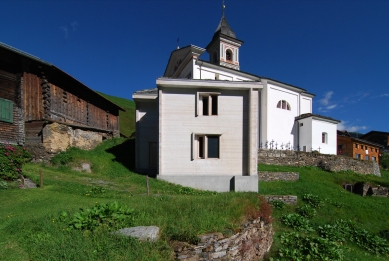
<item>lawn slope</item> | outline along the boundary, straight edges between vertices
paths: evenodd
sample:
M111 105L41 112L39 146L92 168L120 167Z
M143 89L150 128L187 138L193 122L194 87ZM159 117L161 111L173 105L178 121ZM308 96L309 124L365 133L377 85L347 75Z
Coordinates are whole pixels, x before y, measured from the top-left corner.
M134 101L123 98L113 96L109 95L99 92L99 94L100 94L112 102L116 104L126 110L125 112L121 111L119 112L120 122L120 132L127 137L130 137L135 131L135 103Z

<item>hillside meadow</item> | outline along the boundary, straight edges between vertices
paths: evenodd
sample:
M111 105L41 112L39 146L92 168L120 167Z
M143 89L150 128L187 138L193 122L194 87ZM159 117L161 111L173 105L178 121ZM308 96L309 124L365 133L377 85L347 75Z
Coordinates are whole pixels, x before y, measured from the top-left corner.
M178 241L197 242L197 235L212 232L222 232L226 237L239 230L240 226L247 218L248 212L253 209L260 210L261 204L257 193L220 193L200 191L149 178L149 192L146 187L147 177L135 173L131 153L134 143L131 139L119 138L105 141L91 152L72 148L56 156L50 165L28 163L23 168L23 174L38 183L40 170L43 175L43 187L31 189L19 189L17 182L10 183L8 189L0 189L0 260L174 260L171 242ZM299 202L297 206L286 206L278 202L274 203L273 211L274 243L267 260L387 260L389 251L385 240L389 235L388 198L364 197L345 191L342 187L343 183L365 182L389 187L389 172L382 172L382 177L364 176L349 172L331 173L315 168L258 165L259 170L276 171L291 171L300 173L300 180L295 182L259 182L259 195L298 195ZM156 225L161 228L161 237L156 243L142 242L133 239L114 236L110 233L119 227ZM92 164L92 173L80 172L71 169L85 162Z

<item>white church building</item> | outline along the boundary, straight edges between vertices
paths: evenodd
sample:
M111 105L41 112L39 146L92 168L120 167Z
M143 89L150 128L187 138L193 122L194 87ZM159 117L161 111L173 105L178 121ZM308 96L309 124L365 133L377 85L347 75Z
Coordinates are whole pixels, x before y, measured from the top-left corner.
M136 105L136 167L139 173L154 174L160 179L195 188L214 191L258 191L257 154L259 148L310 151L316 150L326 154L336 154L336 138L338 121L328 117L312 114L312 100L314 95L301 88L275 80L240 71L239 56L239 49L243 43L230 28L223 11L221 20L212 39L206 48L191 45L172 51L163 77L156 79L157 88L137 91L132 95ZM210 60L203 60L199 57L207 51Z

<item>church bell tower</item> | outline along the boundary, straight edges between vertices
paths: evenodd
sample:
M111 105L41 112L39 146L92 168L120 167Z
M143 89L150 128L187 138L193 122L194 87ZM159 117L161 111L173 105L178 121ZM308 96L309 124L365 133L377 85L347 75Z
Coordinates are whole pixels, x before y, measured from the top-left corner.
M225 6L223 3L222 10L222 17L220 22L216 30L210 43L207 45L206 50L209 54L211 63L219 65L238 70L240 70L239 59L239 48L243 43L243 41L237 39L235 34L228 24L227 20L225 16Z

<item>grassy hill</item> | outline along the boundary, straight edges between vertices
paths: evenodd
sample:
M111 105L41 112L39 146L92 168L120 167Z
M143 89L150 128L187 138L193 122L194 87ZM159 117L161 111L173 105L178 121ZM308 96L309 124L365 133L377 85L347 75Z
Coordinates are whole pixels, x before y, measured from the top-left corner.
M135 131L135 103L134 101L123 98L112 96L99 92L99 94L100 94L109 100L113 102L121 107L126 110L125 112L121 111L119 112L120 124L120 132L127 137L130 137Z
M8 189L0 191L0 260L175 260L170 244L172 240L195 242L199 234L210 232L221 232L227 236L232 234L246 218L247 211L260 207L258 193L221 193L205 192L170 184L159 180L149 179L149 196L146 187L146 177L133 172L133 163L128 152L133 145L133 140L120 138L105 141L92 151L84 151L73 148L54 157L55 166L28 163L23 169L24 174L39 183L39 171L43 173L44 187L34 189L19 189L17 183L11 183ZM300 173L300 180L295 182L260 182L260 195L269 194L297 195L299 199L298 206L286 206L276 205L273 211L273 225L275 230L274 243L269 258L276 260L306 260L310 254L311 260L323 260L330 254L339 255L328 260L388 260L388 255L379 251L388 246L387 243L381 244L389 225L388 198L370 197L362 197L346 191L340 186L345 182L367 182L389 187L389 172L382 172L382 178L371 176L362 176L350 172L330 173L315 168L269 166L259 165L260 170L277 171L291 171ZM156 243L142 242L132 239L114 237L109 233L120 226L155 225L161 228L161 238ZM314 207L316 214L305 219L297 218L291 214L299 213L312 214L312 210L303 207L311 203L302 199L306 194L311 195L311 202L318 203ZM86 161L92 165L92 173L80 172L70 169ZM351 221L355 226L347 226L342 222L336 225L337 220ZM330 239L319 238L319 232L324 232ZM318 258L314 253L323 255Z

